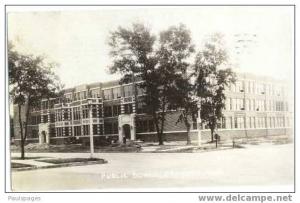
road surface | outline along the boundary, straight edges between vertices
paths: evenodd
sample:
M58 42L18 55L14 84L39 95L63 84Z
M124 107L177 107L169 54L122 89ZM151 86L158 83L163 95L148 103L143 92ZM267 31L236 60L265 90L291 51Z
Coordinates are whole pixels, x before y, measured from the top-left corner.
M226 191L226 188L235 187L255 187L254 191L258 191L257 186L262 187L264 191L273 190L275 186L283 186L293 190L294 170L294 161L293 144L276 145L266 144L258 145L246 146L246 148L197 153L97 153L95 156L106 159L109 163L98 165L91 165L49 169L45 169L17 172L12 172L12 187L14 191L71 191L75 190L94 191L161 191L182 191L186 190L209 191ZM88 153L51 153L47 154L31 154L31 156L81 157L89 157Z

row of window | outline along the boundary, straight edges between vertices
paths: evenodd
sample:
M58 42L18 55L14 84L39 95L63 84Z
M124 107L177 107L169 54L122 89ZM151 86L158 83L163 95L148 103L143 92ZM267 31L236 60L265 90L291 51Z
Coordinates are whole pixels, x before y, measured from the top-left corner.
M65 94L65 97L67 101L74 101L86 99L89 97L98 98L102 98L102 97L106 100L110 100L117 99L123 97L128 97L133 96L134 93L132 85L125 85L127 86L123 86L107 89L102 90L99 88L90 90L89 93L87 90L79 92ZM141 88L137 87L137 95L142 95L144 92Z
M290 127L290 121L288 118L282 117L245 117L239 116L241 117L223 117L219 123L218 122L217 128L222 129L238 129L251 128L249 129L258 128L267 128L286 127ZM209 129L209 126L205 124L201 124L201 129ZM197 123L193 123L193 129L196 130L197 128Z
M73 129L73 134L71 128L71 132L69 127L60 127L56 128L56 136L60 137L63 136L79 136L90 135L90 126L89 125L85 125L81 126L74 126ZM93 125L93 135L103 135L103 125ZM64 129L64 133L63 131Z
M284 87L280 87L273 84L259 83L255 81L245 80L243 81L238 81L234 84L230 85L230 91L235 92L242 92L255 94L259 94L264 95L264 94L268 95L279 96L285 96L284 93Z
M239 116L235 117L223 117L220 121L217 126L218 129L243 129L247 128L251 129L262 128L288 127L290 127L290 120L284 117L242 117ZM51 128L51 133L55 133L57 137L68 136L86 136L90 135L90 125L83 125L81 126L74 126L73 129L66 127ZM93 125L93 135L105 135L118 134L118 121L114 121L112 122L106 122L104 125L102 124ZM155 132L155 126L153 120L149 119L143 120L136 120L136 133L151 132ZM201 129L209 129L209 126L205 124L201 124ZM33 130L32 135L36 137L38 136L38 131ZM195 131L197 128L197 124L195 121L192 126Z
M226 109L229 110L235 110L240 111L238 110L257 111L288 111L288 103L286 102L281 101L265 100L247 99L231 98L227 98L226 101Z

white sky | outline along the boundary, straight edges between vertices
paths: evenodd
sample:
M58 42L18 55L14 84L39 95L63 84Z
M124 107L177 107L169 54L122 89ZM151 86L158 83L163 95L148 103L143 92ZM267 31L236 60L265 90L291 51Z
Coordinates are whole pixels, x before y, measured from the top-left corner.
M118 76L108 74L107 67L110 63L108 42L109 32L114 30L119 26L129 26L134 22L141 22L151 27L153 32L156 33L167 28L172 25L183 23L191 30L193 41L198 49L203 40L207 35L217 32L223 33L230 49L236 46L233 35L247 33L256 34L256 43L250 44L247 50L250 54L240 56L234 60L240 62L240 71L266 75L286 79L292 82L294 72L293 59L293 7L206 7L104 7L80 7L63 9L58 7L54 7L35 11L10 11L8 15L8 37L15 45L17 50L36 55L46 55L50 61L58 62L59 66L56 71L64 84L68 87L86 83L105 81L119 78Z

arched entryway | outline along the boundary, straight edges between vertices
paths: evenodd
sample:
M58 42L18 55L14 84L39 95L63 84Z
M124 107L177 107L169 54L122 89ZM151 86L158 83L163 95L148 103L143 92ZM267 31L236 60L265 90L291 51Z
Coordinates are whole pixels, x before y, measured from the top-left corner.
M42 144L46 143L47 139L46 138L46 132L44 131L42 131L41 136L41 144Z
M121 114L118 119L119 131L119 143L125 143L127 139L128 140L135 140L136 135L135 122L135 114Z
M49 125L45 123L41 123L40 125L39 123L39 144L48 144L50 143L49 130Z
M131 138L130 125L128 124L124 124L122 128L123 128L123 143L126 144L126 140L130 140Z

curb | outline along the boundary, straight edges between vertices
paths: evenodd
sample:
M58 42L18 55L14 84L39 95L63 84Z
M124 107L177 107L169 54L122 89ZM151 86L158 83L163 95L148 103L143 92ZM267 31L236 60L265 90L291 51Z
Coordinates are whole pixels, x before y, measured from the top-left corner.
M45 166L34 166L30 167L18 168L10 169L14 172L23 171L33 170L42 169L57 168L66 167L79 166L90 165L101 164L105 164L109 162L103 159L101 160L94 161L80 162L66 163L60 164L56 164Z

